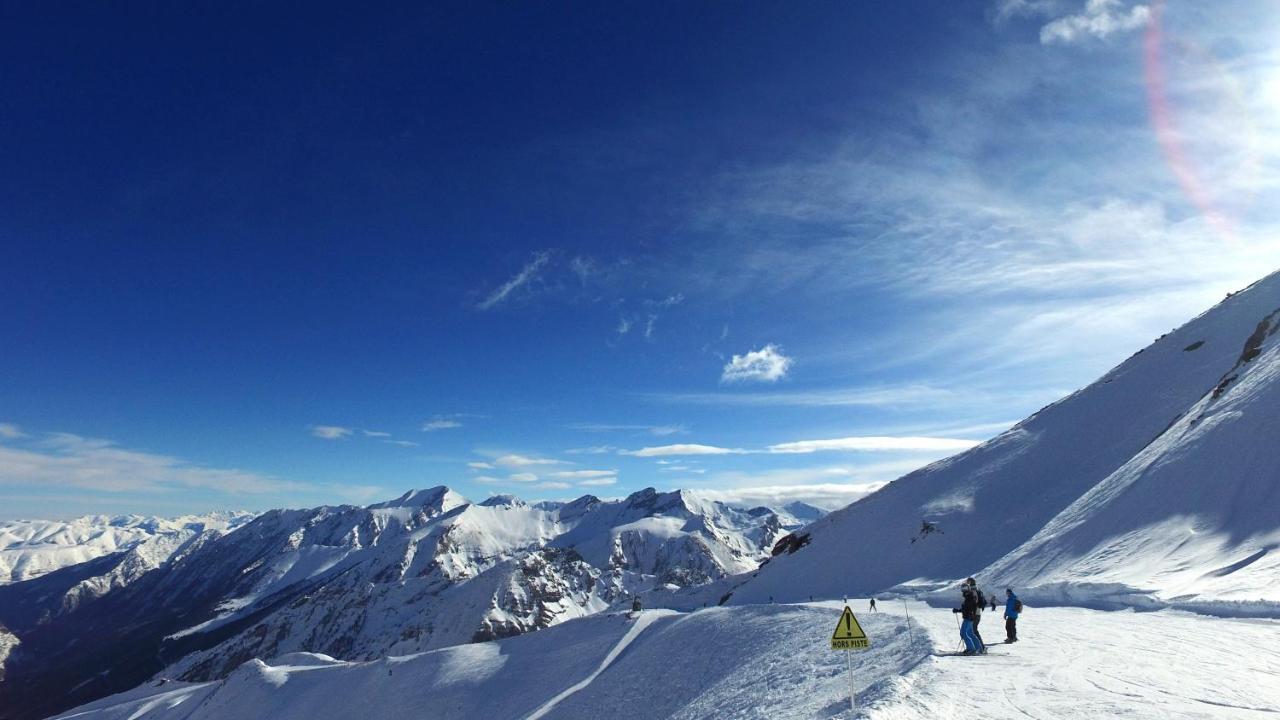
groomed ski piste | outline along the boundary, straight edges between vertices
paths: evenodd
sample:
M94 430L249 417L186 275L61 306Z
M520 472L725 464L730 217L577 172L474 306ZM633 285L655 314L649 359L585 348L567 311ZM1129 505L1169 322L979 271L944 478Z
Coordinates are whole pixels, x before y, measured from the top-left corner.
M853 652L854 709L844 652L829 650L829 639L841 613L841 601L708 608L690 612L659 610L588 617L525 636L364 663L342 663L320 655L296 653L267 662L252 659L223 681L194 684L157 681L58 716L83 720L193 720L239 718L306 720L478 718L594 719L599 718L859 718L943 720L950 718L1276 718L1280 697L1280 620L1219 618L1172 610L1147 612L1028 607L1020 623L1020 642L994 646L987 656L951 657L959 640L951 609L881 598L878 613L868 613L866 599L849 601L872 642L870 650ZM998 611L987 614L982 629L988 643L1004 639Z

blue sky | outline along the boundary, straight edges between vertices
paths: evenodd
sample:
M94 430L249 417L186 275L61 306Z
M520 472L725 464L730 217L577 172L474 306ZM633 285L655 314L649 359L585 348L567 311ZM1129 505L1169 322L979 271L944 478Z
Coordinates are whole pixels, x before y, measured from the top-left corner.
M0 516L62 516L90 512L174 512L376 501L412 488L445 483L474 498L505 491L533 499L621 495L646 486L698 488L741 503L805 499L835 507L906 471L981 440L1092 379L1151 340L1280 264L1276 231L1280 181L1280 6L1270 2L998 0L981 2L519 4L290 8L32 5L4 10L0 157Z

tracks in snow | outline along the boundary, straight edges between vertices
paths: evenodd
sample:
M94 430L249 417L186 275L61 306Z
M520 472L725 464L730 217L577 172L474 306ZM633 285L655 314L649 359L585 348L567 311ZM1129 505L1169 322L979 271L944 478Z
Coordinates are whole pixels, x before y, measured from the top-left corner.
M583 680L566 689L545 703L528 716L525 720L538 720L543 717L565 699L589 686L598 676L611 666L620 654L641 634L648 625L661 617L678 614L672 611L651 610L642 612L634 621L632 626L627 632L609 652L594 672Z

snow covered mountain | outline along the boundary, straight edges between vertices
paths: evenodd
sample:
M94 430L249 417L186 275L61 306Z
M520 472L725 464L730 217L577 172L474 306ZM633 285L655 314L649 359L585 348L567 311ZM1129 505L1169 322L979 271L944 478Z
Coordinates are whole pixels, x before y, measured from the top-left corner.
M988 587L1018 586L1024 598L1081 602L1229 608L1232 613L1280 605L1280 448L1280 274L1272 274L1153 343L1091 385L1047 407L985 444L902 477L874 494L817 521L780 547L781 553L751 578L733 579L683 602L731 592L728 603L752 603L871 593L903 585L935 589L972 574Z
M28 580L61 568L82 563L106 555L128 551L147 542L152 547L140 554L155 565L162 560L167 548L171 551L198 533L208 530L229 531L251 520L255 515L245 512L223 512L170 518L130 515L112 517L103 515L87 516L68 521L44 520L0 521L0 584Z
M23 717L34 717L132 686L154 674L186 681L221 678L250 658L316 651L345 660L363 660L515 635L602 611L636 593L699 584L755 569L778 539L795 528L794 518L733 508L684 491L660 493L648 488L616 502L586 496L572 502L531 505L503 496L475 504L440 486L367 507L344 506L266 512L229 535L200 535L176 557L118 590L51 614L47 599L82 582L81 575L100 576L97 560L0 589L0 618L21 641L0 691L0 706L32 707ZM80 640L92 636L94 648L86 652Z

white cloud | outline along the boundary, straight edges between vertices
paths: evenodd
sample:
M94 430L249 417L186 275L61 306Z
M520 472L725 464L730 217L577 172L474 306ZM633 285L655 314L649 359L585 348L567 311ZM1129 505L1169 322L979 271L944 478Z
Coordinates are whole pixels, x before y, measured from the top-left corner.
M485 475L479 475L471 479L475 482L483 484L501 484L506 481L496 477Z
M391 433L378 431L366 430L362 430L363 435L367 437L384 438L391 437Z
M608 477L606 478L598 478L583 480L576 483L580 486L584 487L607 486L612 485L617 483L617 477Z
M441 418L437 418L430 421L424 422L420 428L423 432L430 432L447 429L462 427L462 423L455 420Z
M966 450L977 445L978 441L961 439L926 437L853 436L840 438L796 441L771 445L764 449L729 448L699 444L676 444L663 446L647 447L631 451L619 451L619 454L640 457L658 457L743 454L804 454L825 451L847 451L950 452Z
M566 479L587 479L613 477L617 475L617 470L576 470L574 471L563 471L551 473L547 477Z
M353 430L349 428L339 426L321 425L313 425L311 428L311 434L315 437L328 440L335 440L344 439L353 434Z
M644 331L644 336L646 340L651 339L655 328L655 324L658 317L656 314L650 314L647 319Z
M533 473L526 472L522 473L515 473L510 475L509 479L514 482L525 483L535 482L538 480L538 476Z
M554 465L565 464L570 464L565 461L553 459L530 457L514 454L507 454L497 458L492 462L499 466L511 468Z
M620 318L619 323L616 329L617 334L624 335L630 331L632 326L632 321L624 316Z
M790 357L785 356L776 345L769 344L758 350L754 350L742 355L733 355L729 363L723 367L721 382L757 381L766 382L775 382L786 375L793 361Z
M712 455L741 454L747 451L739 449L734 449L698 444L674 444L665 446L647 447L632 451L620 451L620 454L638 457L657 457L691 455Z
M477 461L467 463L468 467L474 470L491 470L495 469L495 466L486 462Z
M1040 32L1040 41L1044 44L1068 44L1089 38L1103 39L1114 34L1140 29L1149 22L1151 15L1150 7L1141 3L1128 8L1119 0L1088 0L1081 12L1056 19L1044 25Z
M549 489L558 490L567 489L571 487L570 483L549 481L547 482L542 482L534 487L538 489Z
M412 441L391 439L383 439L382 442L393 445L404 447L419 447L418 443Z
M110 492L151 491L179 491L196 488L238 494L308 491L315 487L243 470L204 467L175 457L125 449L108 440L90 439L67 433L50 434L36 449L16 449L0 446L0 485L64 486Z
M770 453L794 454L830 451L963 451L978 445L978 441L947 438L917 437L854 436L850 437L816 440L803 440L772 445L766 450Z
M603 445L601 446L593 446L581 448L566 449L565 454L608 454L618 451L616 446Z
M730 504L749 507L763 505L777 508L790 502L799 501L829 510L834 510L847 505L868 495L883 487L883 482L854 484L827 483L784 485L746 486L732 489L710 490L699 489L695 492L708 498Z
M0 438L7 439L17 439L26 437L26 433L22 432L18 425L9 423L0 423Z
M488 310L504 302L515 292L537 278L539 272L547 263L550 259L551 255L549 251L538 251L534 256L517 274L496 289L476 306L479 310Z
M688 433L688 426L683 424L653 425L623 424L591 423L577 423L567 426L572 429L589 432L645 432L657 436L665 436Z

